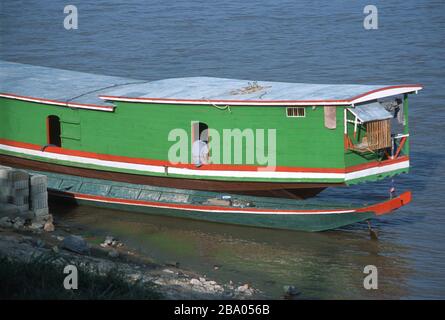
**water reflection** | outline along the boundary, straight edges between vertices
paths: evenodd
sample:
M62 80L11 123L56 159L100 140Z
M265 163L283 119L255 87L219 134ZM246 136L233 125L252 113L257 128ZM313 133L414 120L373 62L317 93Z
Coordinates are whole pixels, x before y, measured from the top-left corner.
M219 281L242 283L249 283L262 290L266 298L281 298L283 285L296 285L302 293L301 299L313 299L402 298L408 296L407 277L412 273L410 263L405 259L407 248L381 237L378 241L370 241L366 224L358 224L341 230L321 233L310 233L253 228L133 213L82 206L69 208L53 203L52 209L59 221L81 226L83 234L96 236L100 238L108 234L116 236L129 246L152 257L159 262L179 262L182 268L197 271ZM379 290L364 290L363 285L363 267L370 264L377 266L379 271Z

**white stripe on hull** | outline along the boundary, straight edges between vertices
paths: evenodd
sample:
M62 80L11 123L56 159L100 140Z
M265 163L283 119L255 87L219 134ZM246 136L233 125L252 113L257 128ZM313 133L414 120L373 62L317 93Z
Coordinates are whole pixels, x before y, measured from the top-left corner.
M86 195L77 195L78 194L74 195L75 200L76 199L88 201L106 203L110 203L134 206L143 207L147 207L169 209L188 211L202 212L221 213L235 213L248 214L271 215L325 215L334 214L353 213L357 210L342 210L320 211L296 211L292 212L284 211L263 211L241 210L227 210L209 209L191 208L183 207L169 206L169 204L159 204L135 203L127 202L122 199L110 199L106 200L98 199L91 198ZM71 198L71 196L58 195L56 196L63 197L67 197Z
M368 176L384 173L409 167L409 160L378 167L369 168L347 173L330 173L308 172L293 172L271 171L248 171L214 170L197 170L182 168L168 167L168 173L173 174L189 176L218 177L243 178L264 178L287 179L340 179L346 181L362 178ZM165 173L164 166L135 164L131 163L103 160L91 158L46 152L0 144L0 150L24 154L48 159L52 159L71 162L73 163L94 165L112 168L132 170L148 173Z

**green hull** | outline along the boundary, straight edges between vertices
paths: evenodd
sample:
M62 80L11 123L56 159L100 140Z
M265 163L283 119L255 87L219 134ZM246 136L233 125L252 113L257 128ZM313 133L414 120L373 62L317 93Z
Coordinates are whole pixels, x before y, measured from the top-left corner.
M271 100L268 105L262 100L249 100L237 90L231 94L234 101L225 103L206 100L153 100L122 99L105 96L113 92L112 88L128 93L140 92L142 86L151 84L140 81L17 64L0 61L0 67L4 93L0 91L0 154L56 165L115 173L124 173L159 179L168 178L191 180L225 182L319 184L317 188L332 185L348 185L381 179L409 171L409 137L398 155L398 159L392 159L388 145L385 150L357 152L346 146L345 140L358 145L366 134L366 126L360 125L354 124L349 110L355 103L344 99L329 107L335 100ZM362 93L371 96L357 103L369 102L376 98L373 88L381 91L380 98L403 92L404 133L408 135L408 93L421 87L411 86L395 86L400 90L390 87L352 85L339 87L323 85L269 83L264 87L268 97L276 86L281 94L291 95L292 89L313 90L308 96L316 95L322 97L328 95L349 97L353 94ZM209 128L210 163L197 170L192 155L192 142L197 137L196 122ZM198 90L212 80L214 90L219 89L228 80L204 78L189 88L187 84L191 79L176 79L183 89L181 95L188 96L192 90L200 97L206 95ZM155 95L176 87L161 80L156 86L162 86L163 90L146 92ZM289 115L294 108L300 110L301 116ZM177 149L181 155L180 159L175 158ZM277 189L271 185L269 190Z
M409 202L409 197L402 200L394 199L372 206L337 204L328 203L318 200L297 200L224 194L210 192L186 190L132 184L44 172L29 171L33 173L45 174L48 178L48 188L51 198L61 199L64 204L86 205L165 216L256 227L305 231L321 231L333 229L366 220L380 214L389 212Z

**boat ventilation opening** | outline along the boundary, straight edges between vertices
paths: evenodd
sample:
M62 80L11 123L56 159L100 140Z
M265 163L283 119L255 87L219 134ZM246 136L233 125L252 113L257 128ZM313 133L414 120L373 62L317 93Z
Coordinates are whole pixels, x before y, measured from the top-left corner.
M287 107L286 110L286 116L289 117L305 117L306 115L306 109L303 107Z
M48 145L57 146L57 147L61 147L61 131L60 118L54 115L51 115L47 117L47 141Z

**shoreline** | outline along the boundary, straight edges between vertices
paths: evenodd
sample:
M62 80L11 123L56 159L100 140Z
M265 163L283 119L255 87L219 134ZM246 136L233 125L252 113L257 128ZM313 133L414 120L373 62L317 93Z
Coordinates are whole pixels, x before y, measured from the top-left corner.
M105 243L99 245L86 239L84 241L89 250L82 254L74 252L64 248L64 240L73 236L68 225L59 225L54 221L55 230L50 232L39 229L31 229L26 225L6 227L2 224L0 228L0 255L17 262L26 263L32 262L36 258L48 256L56 257L58 259L51 259L51 264L59 269L62 275L64 265L68 264L84 267L88 270L97 270L99 274L104 275L114 270L118 271L128 284L141 283L155 288L162 295L162 299L216 299L261 299L261 292L247 284L219 283L205 276L189 270L185 270L176 265L162 264L155 261L150 257L140 254L135 250L123 244L108 247Z

